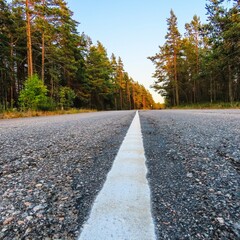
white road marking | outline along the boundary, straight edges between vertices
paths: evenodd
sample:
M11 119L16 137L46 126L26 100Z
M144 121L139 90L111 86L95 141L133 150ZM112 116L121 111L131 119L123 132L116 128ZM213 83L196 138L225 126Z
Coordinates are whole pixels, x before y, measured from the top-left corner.
M115 159L111 170L108 174L107 179L102 189L98 195L94 203L88 220L84 226L78 240L108 240L112 239L117 240L151 240L156 239L153 222L151 214L150 191L146 177L147 171L145 164L145 158L142 137L139 116L137 111L135 116L124 140Z

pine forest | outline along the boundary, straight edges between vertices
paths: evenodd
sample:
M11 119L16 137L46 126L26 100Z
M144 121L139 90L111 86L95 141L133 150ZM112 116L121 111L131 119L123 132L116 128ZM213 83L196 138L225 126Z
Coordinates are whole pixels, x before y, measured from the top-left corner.
M172 9L167 22L168 30L165 37L166 41L162 46L159 46L159 51L156 55L149 58L155 66L156 70L154 74L156 80L152 87L166 98L166 104L173 106L194 104L207 102L211 103L218 102L227 102L231 104L240 101L240 15L239 10L240 4L240 0L208 0L206 6L208 24L202 24L198 16L194 15L191 22L185 24L185 32L183 36L179 33L177 22L177 17Z
M91 37L77 31L79 23L73 19L73 12L69 9L66 0L14 0L10 3L4 0L0 0L0 112L11 109L26 110L45 110L66 109L72 107L105 110L149 109L157 107L149 91L135 80L125 70L122 58L113 54L109 57L106 49L99 40L96 44L92 43ZM239 0L226 1L222 0L207 0L206 5L208 23L202 24L199 17L195 15L190 23L185 24L185 34L181 36L177 23L177 17L172 9L166 22L168 29L165 37L166 41L159 49L155 56L147 57L154 63L156 71L153 76L156 80L152 86L158 93L165 97L166 105L171 106L209 102L227 102L231 103L240 101L240 25ZM226 7L225 2L231 2L231 7Z
M5 110L15 108L24 110L28 109L41 110L53 110L59 108L66 109L70 107L104 110L115 109L113 110L152 108L155 104L151 95L145 87L132 79L124 69L124 64L121 59L113 54L108 58L107 51L100 41L93 45L91 38L83 33L79 34L77 30L78 23L72 18L73 12L68 8L66 0L15 0L8 4L5 0L0 0L0 110Z

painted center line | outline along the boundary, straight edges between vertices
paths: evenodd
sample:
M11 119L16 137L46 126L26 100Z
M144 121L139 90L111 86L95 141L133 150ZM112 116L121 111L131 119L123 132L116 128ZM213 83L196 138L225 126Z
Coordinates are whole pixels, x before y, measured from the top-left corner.
M107 240L111 239L118 240L151 240L156 239L154 230L154 226L151 214L150 191L146 177L147 171L145 164L145 158L140 123L138 111L136 114L132 122L125 138L114 161L112 168L108 174L107 179L102 189L98 195L94 203L88 220L82 229L82 231L78 240L98 240L102 239Z

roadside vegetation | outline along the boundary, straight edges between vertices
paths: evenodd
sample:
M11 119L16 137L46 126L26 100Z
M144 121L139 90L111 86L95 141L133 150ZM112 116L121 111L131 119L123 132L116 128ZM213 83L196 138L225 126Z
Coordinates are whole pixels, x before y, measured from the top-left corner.
M45 1L15 0L10 3L5 0L0 0L0 113L5 116L15 115L16 116L41 114L41 112L62 112L73 108L80 109L113 110L146 109L150 109L155 108L155 103L149 91L130 76L125 70L121 57L118 57L113 54L108 55L107 51L100 41L93 45L91 38L83 33L77 33L78 23L72 18L73 13L68 7L66 1L62 0L53 1L47 0Z
M82 113L93 112L97 110L91 109L82 109L70 108L72 109L64 110L46 111L37 111L31 110L23 111L19 111L16 109L8 110L1 113L0 114L0 119L5 119L29 117L49 116L58 115L71 114Z
M170 108L174 109L240 109L240 102L232 102L234 103L224 102L212 103L206 102L208 103L203 103L187 105L188 104L184 105L174 106Z
M19 97L19 108L9 108L5 110L3 108L0 114L0 119L17 118L24 117L47 116L51 115L68 114L96 111L92 109L82 109L72 108L74 105L75 93L71 88L67 87L60 87L59 99L58 103L53 101L54 100L47 95L48 91L46 87L36 74L26 80L24 84L23 88L20 92Z
M168 29L165 43L159 47L159 51L156 55L149 58L157 68L154 74L156 80L152 87L165 98L165 105L156 104L148 90L125 72L123 60L113 54L109 55L101 42L93 43L90 37L83 33L77 33L78 23L72 18L73 12L69 9L65 0L47 1L14 0L10 3L5 0L0 0L0 118L6 117L46 115L82 111L81 109L108 110L155 109L162 109L166 107L193 108L238 108L240 100L240 27L239 1L235 0L206 0L206 7L208 18L208 24L202 24L199 17L195 15L190 23L186 23L185 27L186 31L182 37L178 30L177 18L172 9L167 20Z
M155 66L156 70L154 74L156 80L152 86L155 90L165 96L167 107L205 108L220 108L239 107L240 97L240 25L239 0L207 0L206 3L207 24L202 24L200 19L196 14L193 18L191 22L185 24L185 32L182 36L178 30L177 17L172 9L170 13L170 17L167 20L167 30L165 43L159 47L159 51L156 55L149 58Z

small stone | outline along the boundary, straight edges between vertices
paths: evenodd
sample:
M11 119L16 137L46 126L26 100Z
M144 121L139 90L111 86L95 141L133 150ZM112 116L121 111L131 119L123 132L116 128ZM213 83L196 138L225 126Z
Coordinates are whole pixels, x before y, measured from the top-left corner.
M19 220L21 221L16 222L19 224L17 225L22 225L26 222Z
M232 196L230 194L226 194L226 197L230 199L232 199Z
M38 213L35 215L39 218L43 218L43 215L39 213Z
M65 197L60 200L64 201L68 199L68 198L69 197Z
M35 187L40 188L41 188L43 184L39 184L41 183L37 184L36 183Z
M10 217L6 219L3 223L3 225L7 225L12 222L14 218L12 217Z
M31 206L31 203L29 202L24 202L24 205L27 207Z
M40 210L44 209L44 206L42 205L38 205L34 207L33 210L35 212L39 211Z
M217 220L220 224L220 225L224 225L225 222L223 218L222 217L218 217L216 218Z
M188 174L187 172L187 177L190 178L194 177L193 176L193 174L189 172Z
M29 233L33 230L30 228L31 227L27 228L24 235L28 235L28 233Z
M34 218L32 216L28 216L25 218L29 221L30 221Z

